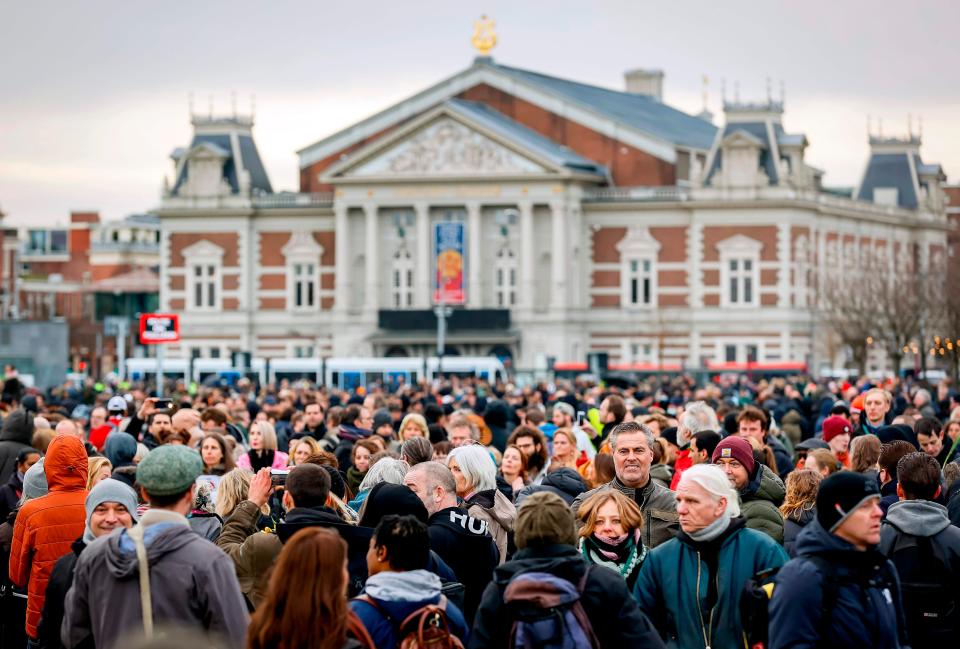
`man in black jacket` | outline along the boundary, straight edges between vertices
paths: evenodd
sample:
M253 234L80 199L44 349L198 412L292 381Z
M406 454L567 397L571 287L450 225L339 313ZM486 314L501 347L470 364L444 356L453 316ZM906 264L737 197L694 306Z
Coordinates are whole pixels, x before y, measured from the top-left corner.
M511 630L515 621L511 608L504 603L505 591L513 578L524 573L546 573L577 586L582 582L584 586L578 597L600 647L662 648L663 644L657 632L629 594L624 580L616 573L605 568L589 567L575 547L577 536L572 510L560 497L552 493L543 492L530 495L519 509L515 529L518 552L512 559L496 569L493 583L488 585L477 613L469 644L469 648L504 647L511 645Z
M31 447L32 438L34 431L34 418L32 414L21 408L9 413L3 420L0 432L0 484L4 484L16 470L17 457L22 449Z
M27 447L20 450L16 459L16 468L6 484L0 486L0 521L6 520L10 512L17 508L22 495L23 485L23 478L27 470L37 462L41 456L39 451L31 447Z
M881 530L880 550L896 567L901 582L909 635L914 648L945 646L954 643L960 628L960 530L951 524L945 507L934 501L939 495L941 488L941 473L936 457L916 451L900 459L897 466L899 501L891 505Z
M450 470L441 463L432 461L417 464L409 470L403 482L423 501L429 515L428 528L431 548L453 571L464 587L464 615L468 623L472 621L484 590L492 578L494 568L499 564L499 552L493 539L487 531L487 523L468 514L467 510L458 506L455 480Z

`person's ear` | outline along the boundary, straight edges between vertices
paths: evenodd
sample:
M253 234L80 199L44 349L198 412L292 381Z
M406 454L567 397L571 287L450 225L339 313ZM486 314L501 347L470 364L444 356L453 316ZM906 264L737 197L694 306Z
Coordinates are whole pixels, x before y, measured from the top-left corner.
M386 546L376 546L376 552L377 560L382 563L388 563L388 552Z
M288 511L296 507L293 499L289 491L285 490L284 491L281 502L284 509Z
M938 498L940 495L942 490L941 486L938 486L935 493L934 492L933 499L934 499Z
M896 491L897 495L900 500L904 500L905 498L905 494L903 488L901 487L903 486L898 483L896 489Z

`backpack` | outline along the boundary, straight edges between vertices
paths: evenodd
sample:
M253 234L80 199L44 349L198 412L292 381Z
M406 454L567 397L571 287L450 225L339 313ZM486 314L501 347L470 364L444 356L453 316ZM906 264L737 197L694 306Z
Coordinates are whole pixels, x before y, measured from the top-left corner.
M888 559L894 563L901 581L900 587L909 636L914 646L923 647L948 646L956 641L956 633L960 628L960 610L957 593L952 585L954 580L948 579L953 570L938 545L932 543L931 537L898 534L888 554Z
M758 573L746 581L739 605L745 645L749 649L765 649L769 644L769 603L775 588L775 577L781 568L772 568ZM851 583L850 579L842 580L837 577L834 565L823 556L803 554L797 556L814 564L823 578L820 621L818 628L818 637L822 642L827 639L833 617L833 610L836 603L839 587L842 582ZM889 563L886 563L879 579L892 590L898 598L900 596L895 577L889 574ZM898 621L898 634L902 643L907 645L901 617Z
M504 592L504 600L514 619L510 634L510 649L598 649L600 645L581 601L581 597L592 567L588 565L577 585L548 573L538 572L519 573L511 578Z
M355 599L371 605L393 625L397 639L396 649L464 649L463 642L450 631L446 613L447 600L445 596L441 594L438 604L428 604L414 611L398 624L375 600L364 593Z

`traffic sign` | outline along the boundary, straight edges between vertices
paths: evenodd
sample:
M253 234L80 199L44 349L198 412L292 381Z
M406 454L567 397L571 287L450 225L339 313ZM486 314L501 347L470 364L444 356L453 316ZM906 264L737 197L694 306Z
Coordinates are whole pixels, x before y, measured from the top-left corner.
M179 327L179 316L174 314L140 314L140 344L161 344L177 342L180 340Z

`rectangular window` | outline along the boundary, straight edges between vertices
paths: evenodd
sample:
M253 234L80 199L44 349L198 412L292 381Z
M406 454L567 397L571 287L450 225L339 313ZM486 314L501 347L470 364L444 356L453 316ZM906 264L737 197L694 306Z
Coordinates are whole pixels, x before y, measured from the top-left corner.
M626 271L626 292L622 297L626 306L648 306L654 303L654 265L652 259L648 258L642 259L630 259L625 267Z
M316 266L311 263L296 263L291 266L291 275L293 308L307 310L314 308L317 302L316 297L317 288L316 285Z
M199 264L193 266L192 278L193 284L193 296L192 307L199 309L216 309L218 297L217 291L218 273L218 267L215 265Z
M736 345L725 345L725 361L728 363L733 363L737 361L737 349Z
M754 259L746 258L730 259L726 266L726 304L733 305L749 306L755 304L756 282L756 263Z

